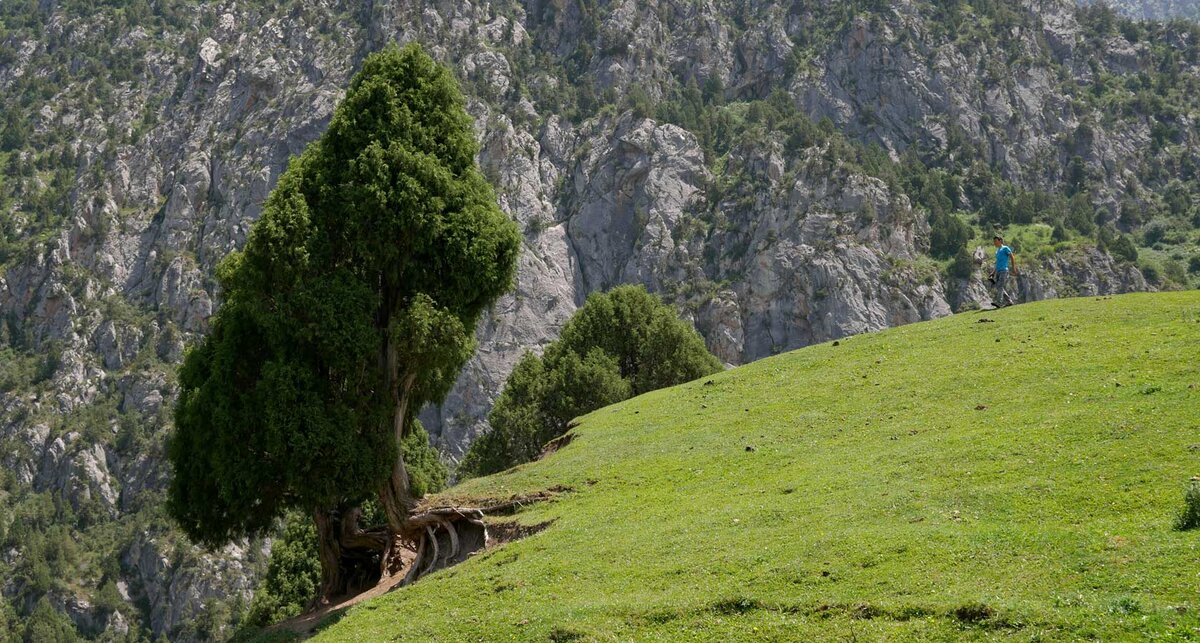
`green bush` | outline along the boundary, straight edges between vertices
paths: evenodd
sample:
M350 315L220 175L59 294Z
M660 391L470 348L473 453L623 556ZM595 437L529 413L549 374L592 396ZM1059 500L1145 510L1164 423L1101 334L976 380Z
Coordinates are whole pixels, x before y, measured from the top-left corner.
M961 279L969 279L972 275L975 269L975 264L971 253L964 247L960 247L947 269L949 275L954 278Z
M954 214L942 212L934 212L930 217L930 254L936 258L945 259L953 257L959 249L964 249L964 245L974 237L975 232L973 228Z
M1157 285L1161 284L1162 278L1159 268L1156 264L1150 263L1141 263L1138 267L1143 276L1150 284Z
M544 444L564 433L571 419L638 394L685 382L718 371L722 367L693 328L679 319L675 311L639 286L623 286L603 294L593 294L565 326L559 340L548 346L542 358L528 352L514 369L488 418L491 428L474 442L457 470L460 478L490 474L537 458Z
M1200 480L1193 479L1189 483L1185 491L1184 498L1184 509L1176 518L1174 526L1175 530L1184 531L1194 529L1200 526Z
M104 582L94 596L93 601L97 609L106 614L110 614L125 606L125 602L111 577L108 580Z
M1067 227L1084 236L1094 235L1096 230L1095 219L1096 213L1088 198L1085 194L1077 194L1070 200L1066 217L1064 223Z
M0 641L16 641L20 639L23 633L20 622L11 605L7 600L0 600Z
M1181 285L1187 284L1187 272L1182 262L1172 259L1166 259L1162 265L1162 273L1166 280Z
M22 639L24 643L70 643L81 640L76 631L72 622L63 614L54 609L47 598L43 597L37 603L26 622Z
M1069 240L1069 236L1065 227L1061 224L1056 224L1053 228L1051 236L1051 241L1055 243L1061 243Z
M1128 236L1124 235L1116 235L1112 242L1107 246L1110 254L1115 257L1129 263L1136 262L1139 255L1138 250Z
M447 467L430 443L429 436L418 419L412 418L408 434L403 440L401 445L413 495L419 498L430 493L435 493L445 488L448 476Z
M256 589L248 612L244 621L246 625L262 627L300 614L316 594L320 581L320 565L317 552L317 536L311 517L295 512L287 516L283 535L273 543L265 577Z

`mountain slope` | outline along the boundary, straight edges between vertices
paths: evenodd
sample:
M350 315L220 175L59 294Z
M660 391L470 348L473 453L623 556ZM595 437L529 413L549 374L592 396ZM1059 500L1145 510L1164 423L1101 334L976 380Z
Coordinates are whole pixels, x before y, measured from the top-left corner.
M986 298L978 271L933 250L936 223L958 219L977 228L968 253L999 224L1018 242L1027 300L1200 284L1200 141L1193 122L1200 111L1200 28L1119 21L1110 12L1078 10L1073 0L855 2L744 0L499 0L490 3L317 0L194 3L190 0L7 0L0 4L0 584L0 639L44 600L89 638L126 632L183 641L219 637L248 602L266 547L248 542L214 554L184 543L158 510L167 473L161 455L175 393L174 368L221 301L211 275L215 263L240 244L288 159L321 133L350 75L365 54L389 42L420 41L460 75L482 143L480 163L526 236L517 287L478 328L480 347L445 404L422 415L446 457L455 458L478 432L503 379L524 351L543 347L590 292L626 282L642 283L683 309L723 360L737 364L851 334L938 317Z
M820 636L983 637L1115 640L1171 631L1194 637L1200 624L1193 569L1200 533L1172 531L1186 482L1197 470L1199 379L1193 363L1200 336L1200 293L1068 299L955 317L814 346L597 411L581 420L573 442L541 461L455 489L464 497L501 497L567 485L574 490L518 514L522 524L550 523L545 530L357 608L322 633L318 640L445 640L690 639L737 639Z
M1200 19L1200 3L1195 0L1108 0L1108 4L1122 13L1134 18L1158 20L1175 18Z

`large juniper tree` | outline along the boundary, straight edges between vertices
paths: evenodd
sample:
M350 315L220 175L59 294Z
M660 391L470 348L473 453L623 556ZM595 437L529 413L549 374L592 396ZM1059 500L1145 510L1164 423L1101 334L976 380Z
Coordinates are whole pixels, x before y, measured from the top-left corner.
M180 395L168 454L174 469L168 503L169 511L191 538L212 546L265 531L289 508L311 512L316 524L322 568L321 595L326 599L362 582L399 540L419 550L409 578L459 555L463 526L482 541L482 526L471 514L449 510L413 516L416 503L399 445L411 428L413 415L423 404L443 397L475 348L473 331L482 312L512 284L519 244L518 228L498 209L493 191L474 164L477 146L461 93L450 72L413 45L369 55L336 110L326 133L289 164L251 231L244 250L225 259L217 272L224 304L212 320L210 335L189 353L180 371ZM374 497L387 520L387 530L359 529L357 506Z

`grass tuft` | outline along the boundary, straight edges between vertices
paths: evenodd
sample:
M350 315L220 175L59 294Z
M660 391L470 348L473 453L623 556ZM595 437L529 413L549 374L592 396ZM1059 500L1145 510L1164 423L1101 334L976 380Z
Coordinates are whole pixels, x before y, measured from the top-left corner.
M738 597L722 599L712 604L712 611L718 614L727 615L745 614L756 610L767 609L760 601L751 598Z
M548 633L548 639L555 643L560 643L564 642L582 640L588 637L587 633L561 626L556 626Z
M990 620L995 616L995 610L986 604L976 602L972 602L958 606L953 610L952 615L955 619L965 624L973 625L977 625Z
M1200 479L1194 479L1189 482L1184 495L1184 510L1177 516L1174 527L1178 531L1187 531L1200 527Z

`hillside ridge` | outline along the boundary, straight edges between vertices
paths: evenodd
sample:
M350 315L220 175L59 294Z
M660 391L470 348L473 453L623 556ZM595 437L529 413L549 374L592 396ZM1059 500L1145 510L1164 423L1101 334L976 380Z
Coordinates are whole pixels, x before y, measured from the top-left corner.
M1188 358L1200 336L1200 294L1191 292L1061 300L962 315L813 346L602 409L582 418L569 444L540 461L453 488L451 499L502 496L566 484L574 491L516 514L526 524L552 521L545 530L356 608L318 633L317 641L461 639L691 640L698 636L728 640L792 640L808 637L1116 639L1157 635L1192 636L1200 624L1192 582L1181 572L1197 548L1197 533L1172 530L1185 486L1196 470L1194 414L1200 382Z

